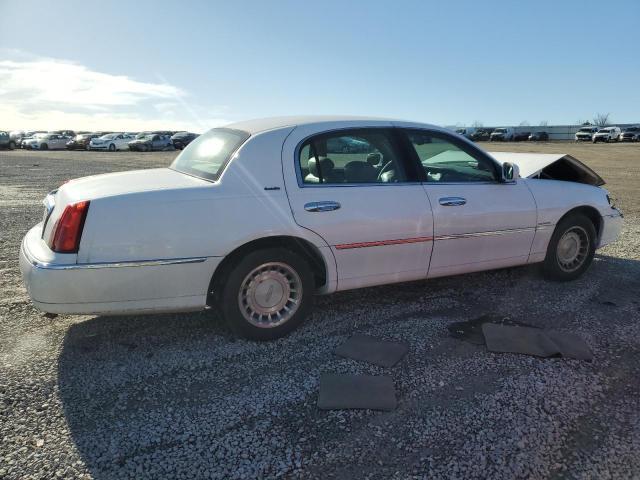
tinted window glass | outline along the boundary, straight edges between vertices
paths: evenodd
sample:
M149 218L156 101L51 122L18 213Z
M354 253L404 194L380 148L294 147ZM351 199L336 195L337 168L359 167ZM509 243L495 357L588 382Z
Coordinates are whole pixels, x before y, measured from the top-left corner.
M347 130L319 135L308 140L302 145L298 159L302 179L305 184L351 184L394 183L405 182L407 178L402 163L401 158L387 130L380 129L360 130Z
M408 136L425 171L428 182L480 182L495 181L495 164L490 160L479 155L473 155L440 135L419 131L409 131Z
M212 180L216 180L235 151L251 136L243 131L228 129L213 129L194 140L181 152L170 167L181 172Z

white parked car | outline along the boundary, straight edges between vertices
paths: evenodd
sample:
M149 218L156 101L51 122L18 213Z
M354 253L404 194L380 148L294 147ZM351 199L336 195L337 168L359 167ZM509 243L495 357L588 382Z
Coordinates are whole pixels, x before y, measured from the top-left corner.
M513 141L515 136L515 129L511 127L503 127L497 128L490 134L490 141Z
M463 127L455 130L455 132L469 139L469 137L470 139L472 134L476 132L476 128L472 127Z
M29 138L23 142L23 148L30 149L49 150L62 149L66 149L66 144L70 138L59 134L54 134L40 133L42 134L37 134L33 137Z
M622 214L611 205L601 177L572 157L560 154L489 154L457 134L435 126L398 121L320 117L286 117L242 122L211 130L188 145L169 167L92 176L70 181L46 196L43 221L27 232L20 250L20 265L28 291L37 308L52 313L102 314L196 310L218 305L231 326L241 334L254 339L274 339L297 327L310 311L314 294L542 262L547 278L569 281L582 275L591 263L595 250L615 240L622 226ZM368 145L345 153L342 144Z
M593 135L598 132L598 127L590 126L585 127L581 127L575 134L575 142L584 141L592 141Z
M600 129L593 135L592 142L596 143L600 141L609 142L614 141L618 141L622 130L618 127L606 127Z
M123 150L129 150L128 143L134 139L134 137L130 135L122 133L110 133L112 134L107 134L100 137L91 139L89 146L89 150L106 150L110 151Z

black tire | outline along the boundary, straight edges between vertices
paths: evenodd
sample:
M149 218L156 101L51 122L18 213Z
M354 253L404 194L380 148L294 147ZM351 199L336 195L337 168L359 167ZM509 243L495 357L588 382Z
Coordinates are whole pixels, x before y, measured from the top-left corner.
M313 301L314 279L312 272L307 262L297 254L284 248L270 248L251 252L240 259L230 270L223 280L213 289L219 288L217 299L224 318L232 330L243 337L254 340L263 341L276 339L286 335L303 323L311 309ZM252 312L251 307L245 299L258 297L250 295L250 288L253 283L248 280L260 267L271 266L275 275L280 274L277 270L281 264L296 274L297 278L293 274L288 286L300 285L301 292L294 294L285 295L280 289L280 302L286 302L284 307L278 311L288 315L288 309L295 308L293 315L282 323L271 326L266 326L271 320L271 315L262 328L254 323L261 323L262 316L252 322L247 317ZM274 286L270 285L266 299L269 303ZM285 297L289 298L296 296L295 303L287 301ZM263 281L261 285L267 285L267 281ZM245 314L240 304L244 305ZM276 308L278 301L272 308ZM259 287L255 287L255 293ZM282 279L286 278L283 274Z
M8 149L10 150L14 150L16 147L16 145L14 141L10 141L8 145Z
M48 150L48 144L44 143L40 146L41 151L42 150Z
M112 152L116 151L116 148L114 144L110 144L108 148L109 151Z
M570 281L579 278L591 265L595 252L597 235L595 226L589 218L582 214L576 213L567 216L558 223L549 243L543 266L544 275L548 279L558 281ZM577 256L574 264L562 264L563 249L560 244L561 240L570 233L573 235L572 239L568 239L570 248L572 242L576 242ZM572 253L569 247L569 252L565 251L565 254Z

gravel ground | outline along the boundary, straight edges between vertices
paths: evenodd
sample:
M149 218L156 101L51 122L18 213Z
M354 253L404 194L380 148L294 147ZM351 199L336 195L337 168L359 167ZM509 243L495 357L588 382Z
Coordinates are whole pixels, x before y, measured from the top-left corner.
M273 478L576 478L585 479L640 478L640 325L640 229L637 187L640 181L640 145L491 145L491 149L563 151L587 162L604 176L627 216L622 239L599 252L592 268L582 279L568 284L545 283L534 266L346 292L317 299L315 312L303 328L278 341L260 344L236 339L212 313L153 316L93 317L89 316L46 318L30 304L18 273L17 256L21 237L42 216L41 198L66 179L102 172L167 165L176 153L0 152L0 478ZM596 354L593 363L490 353L484 348L449 338L446 327L452 322L474 318L491 312L527 323L581 333ZM315 407L320 372L387 374L395 380L399 407L393 412L353 411L320 411ZM331 351L355 332L408 341L411 351L397 367L385 369L333 356Z

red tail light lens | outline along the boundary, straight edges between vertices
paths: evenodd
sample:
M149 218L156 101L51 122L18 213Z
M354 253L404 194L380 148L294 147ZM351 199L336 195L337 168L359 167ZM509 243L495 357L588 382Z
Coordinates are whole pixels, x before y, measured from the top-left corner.
M83 201L72 205L68 205L54 227L49 246L54 251L60 253L77 253L85 221L89 206L90 201Z

